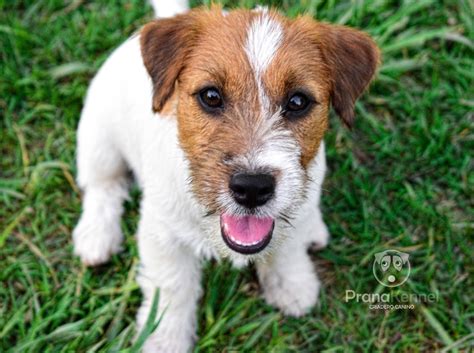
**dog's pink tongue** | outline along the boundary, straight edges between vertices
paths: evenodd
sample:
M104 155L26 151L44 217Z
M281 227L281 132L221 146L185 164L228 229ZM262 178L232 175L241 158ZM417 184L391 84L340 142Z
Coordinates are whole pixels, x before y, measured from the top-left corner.
M273 219L269 218L258 218L254 216L247 216L239 217L227 214L221 214L222 225L227 235L243 244L248 244L257 243L263 240L267 234L271 231L273 224Z

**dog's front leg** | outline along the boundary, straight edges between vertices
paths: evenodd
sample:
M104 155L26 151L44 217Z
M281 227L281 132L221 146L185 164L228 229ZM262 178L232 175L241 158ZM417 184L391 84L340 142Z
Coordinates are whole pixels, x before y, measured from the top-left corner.
M295 235L288 239L270 258L263 262L257 262L256 264L260 285L261 285L264 297L268 304L275 306L281 310L284 314L292 316L300 316L308 313L315 304L319 293L320 283L315 271L314 266L307 252L307 243Z
M148 352L186 353L191 349L196 337L196 315L197 305L201 292L201 274L200 261L190 249L180 244L171 230L157 222L147 219L145 215L141 220L138 235L139 248L141 263L138 280L143 293L143 302L138 314L137 321L139 332L143 328L149 315L156 290L159 289L158 317L163 314L162 320L156 330L146 341L143 351Z

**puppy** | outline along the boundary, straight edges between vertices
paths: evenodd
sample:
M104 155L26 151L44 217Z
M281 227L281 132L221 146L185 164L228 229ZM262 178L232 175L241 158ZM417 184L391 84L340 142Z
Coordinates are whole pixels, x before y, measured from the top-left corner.
M117 49L104 64L90 85L79 125L77 150L78 182L84 193L82 215L73 233L74 251L86 265L99 265L120 250L123 237L120 227L123 200L127 198L127 170L131 169L143 192L137 237L141 264L137 280L143 292L143 301L137 317L138 329L142 328L151 310L151 302L156 289L160 290L159 312L165 312L161 323L145 344L145 351L187 352L195 339L197 302L201 294L201 259L227 258L236 266L255 263L264 298L287 315L298 316L307 313L316 302L320 285L307 251L310 243L326 244L329 235L319 208L320 193L326 167L323 136L328 126L328 114L331 105L348 127L354 120L354 104L374 76L379 56L377 47L366 34L349 28L316 22L305 15L291 21L272 10L236 10L227 12L215 7L210 10L199 9L149 23Z

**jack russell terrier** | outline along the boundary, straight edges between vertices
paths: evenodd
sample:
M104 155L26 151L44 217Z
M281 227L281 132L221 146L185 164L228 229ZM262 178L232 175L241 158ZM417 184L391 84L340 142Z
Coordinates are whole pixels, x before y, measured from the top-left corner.
M154 2L158 15L172 16L153 20L113 52L91 83L79 123L77 152L78 182L84 193L82 215L73 233L74 251L87 266L102 264L120 250L123 237L120 224L124 201L127 197L127 171L131 169L142 190L141 213L137 235L141 267L137 280L143 292L143 301L137 317L138 329L142 328L150 312L155 291L159 288L160 298L158 310L165 313L158 328L145 343L144 352L188 352L195 339L197 305L201 294L201 265L204 258L227 258L236 266L255 263L264 298L287 315L300 316L308 312L317 301L320 284L306 248L312 243L327 245L328 233L319 208L319 200L326 167L323 136L328 127L328 115L331 105L347 126L353 123L355 102L373 78L379 59L379 51L373 40L365 33L345 27L318 22L307 16L289 19L275 11L265 9L224 11L220 8L187 10L186 0Z

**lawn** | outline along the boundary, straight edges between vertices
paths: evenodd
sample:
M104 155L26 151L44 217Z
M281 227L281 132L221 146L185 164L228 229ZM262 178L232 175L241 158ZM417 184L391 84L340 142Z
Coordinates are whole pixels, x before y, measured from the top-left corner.
M208 263L205 268L204 294L200 308L197 351L287 352L398 351L473 351L474 339L474 164L474 83L474 3L470 1L385 1L272 1L291 18L306 11L318 19L358 27L372 34L383 51L383 62L376 80L357 105L357 125L349 132L333 115L330 131L326 137L329 169L323 195L323 211L333 239L326 249L312 253L324 287L318 304L310 314L299 319L285 317L258 298L259 287L252 269L234 270L227 264ZM126 237L126 250L98 269L84 268L72 254L71 232L80 214L80 193L75 183L75 132L88 83L110 52L154 15L145 0L119 1L68 1L54 0L20 1L0 0L0 351L32 352L117 351L131 348L135 329L134 318L142 296L133 277L137 267L137 249L134 238L138 215L139 191L127 204L123 227ZM373 254L390 248L410 253L411 275L404 285L392 289L379 285L372 273ZM412 302L414 309L374 310L369 303L345 299L347 289L359 293L389 293L397 298L404 294L420 295L434 293L436 300ZM254 7L255 0L223 1L226 6Z

